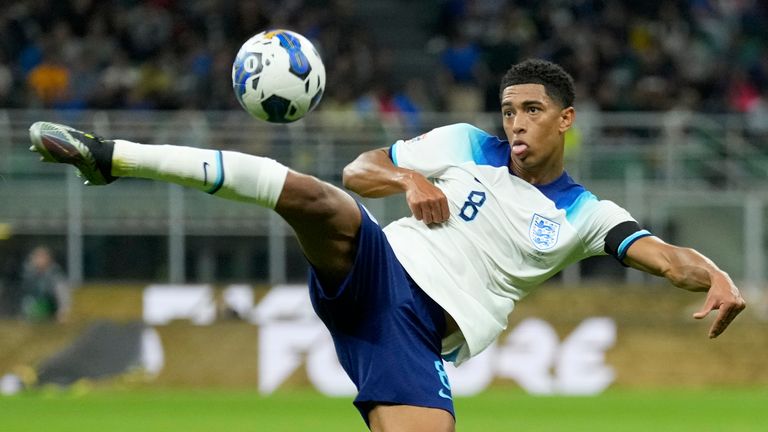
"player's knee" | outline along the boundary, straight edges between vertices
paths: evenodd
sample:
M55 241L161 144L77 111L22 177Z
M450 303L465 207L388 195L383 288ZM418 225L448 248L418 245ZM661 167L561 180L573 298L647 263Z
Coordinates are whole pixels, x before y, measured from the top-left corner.
M283 190L276 207L278 212L287 216L292 215L301 215L315 219L328 219L334 216L339 210L340 195L342 191L338 190L331 185L311 176L294 172L289 172Z

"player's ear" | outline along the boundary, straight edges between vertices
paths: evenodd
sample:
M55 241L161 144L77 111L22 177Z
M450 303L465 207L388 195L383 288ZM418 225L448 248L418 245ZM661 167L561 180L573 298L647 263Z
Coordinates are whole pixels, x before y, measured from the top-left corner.
M560 121L559 130L561 134L566 132L573 124L575 120L576 112L575 114L575 110L572 106L563 109L560 114Z

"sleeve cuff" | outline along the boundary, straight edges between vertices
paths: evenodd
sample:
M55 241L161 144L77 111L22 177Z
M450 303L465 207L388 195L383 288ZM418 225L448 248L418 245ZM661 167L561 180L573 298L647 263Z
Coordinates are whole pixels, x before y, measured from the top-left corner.
M652 235L648 230L642 229L636 221L627 221L619 224L610 230L606 236L604 249L606 253L617 259L623 265L627 266L623 261L630 246L638 239Z

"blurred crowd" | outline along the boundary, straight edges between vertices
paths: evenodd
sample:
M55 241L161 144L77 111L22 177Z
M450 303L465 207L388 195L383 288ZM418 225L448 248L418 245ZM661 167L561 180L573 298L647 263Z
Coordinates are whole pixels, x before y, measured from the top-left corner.
M239 109L231 87L232 61L241 44L252 35L269 28L291 28L320 43L329 70L330 87L344 79L350 58L356 55L356 46L367 39L360 35L347 4L296 0L279 1L191 0L125 0L109 1L87 0L24 0L3 2L0 6L0 107L38 107L68 109L90 108L159 109Z
M557 61L575 76L579 103L603 110L662 110L678 108L714 112L768 112L768 6L759 0L651 0L639 2L611 0L436 0L428 39L420 41L435 73L426 79L394 83L389 82L398 47L383 47L355 14L366 3L349 0L273 0L251 1L219 0L60 0L5 1L0 7L0 107L207 109L237 109L230 82L232 60L242 41L266 28L293 28L318 43L327 66L328 84L322 108L379 111L461 111L498 109L498 80L511 63L531 56ZM407 2L392 2L407 14ZM392 31L409 32L392 22Z
M485 89L483 105L488 110L497 104L498 88L495 82L508 66L510 59L533 57L547 58L564 66L576 79L578 98L603 110L664 110L678 108L714 112L743 112L765 108L768 83L768 5L758 0L649 0L640 2L608 0L515 0L446 0L440 14L439 41L444 44L441 61L453 81Z

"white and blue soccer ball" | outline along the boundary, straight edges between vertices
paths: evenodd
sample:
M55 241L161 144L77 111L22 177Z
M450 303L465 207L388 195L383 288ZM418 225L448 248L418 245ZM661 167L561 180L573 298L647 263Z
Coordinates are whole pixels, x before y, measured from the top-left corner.
M298 33L286 30L273 30L260 33L252 37L242 45L233 64L232 75L233 87L238 101L246 111L258 119L278 123L288 123L300 119L317 106L323 94L326 80L325 68L319 53L308 39Z

